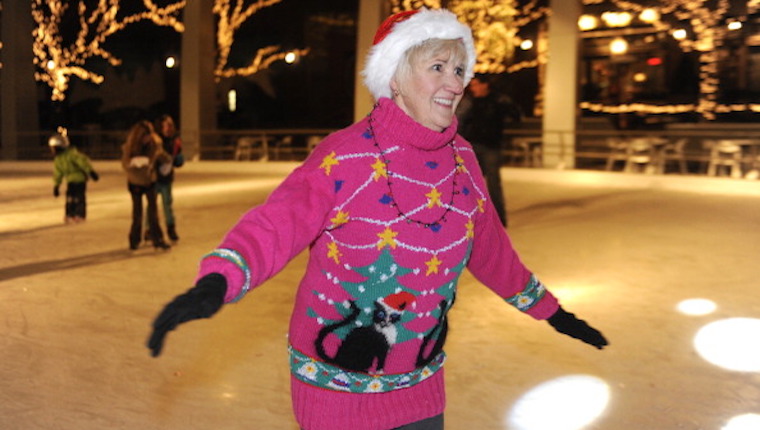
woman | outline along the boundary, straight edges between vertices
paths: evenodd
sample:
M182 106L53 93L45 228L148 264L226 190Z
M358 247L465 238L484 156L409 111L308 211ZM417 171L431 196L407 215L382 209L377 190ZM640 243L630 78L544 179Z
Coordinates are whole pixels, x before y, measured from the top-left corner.
M181 141L173 119L170 115L166 114L159 117L155 122L155 129L159 132L162 142L162 149L171 156L172 162L164 165L158 172L158 176L156 186L157 194L161 196L162 206L166 225L167 235L172 242L178 241L179 237L176 231L176 223L174 215L173 206L172 184L174 179L174 167L181 167L184 163Z
M445 398L442 367L445 357L442 349L447 331L447 313L454 303L457 280L465 268L512 305L538 319L547 319L560 330L600 348L607 344L602 334L560 309L557 301L519 260L490 201L471 146L456 133L455 109L473 72L475 54L470 31L450 12L425 10L394 15L379 28L363 74L377 104L365 119L327 137L304 163L275 190L264 205L251 209L227 235L220 246L203 259L196 286L167 305L154 323L154 331L147 345L158 356L166 333L187 320L212 316L224 303L237 301L249 290L270 278L305 247L311 248L307 269L298 290L289 331L293 407L299 424L306 430L369 429L442 429Z
M122 147L122 165L127 175L128 189L132 199L132 222L129 237L129 247L133 250L137 249L140 243L143 211L143 195L147 200L148 234L153 243L154 248L165 250L171 248L164 240L163 232L158 222L156 188L157 170L161 164L171 163L171 157L162 149L160 139L155 132L151 123L147 121L140 121L130 129L126 141Z

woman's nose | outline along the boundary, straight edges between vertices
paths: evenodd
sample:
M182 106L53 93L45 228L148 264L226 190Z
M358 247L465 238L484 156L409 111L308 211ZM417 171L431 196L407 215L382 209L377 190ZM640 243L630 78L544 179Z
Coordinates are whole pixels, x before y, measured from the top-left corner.
M464 90L464 86L463 79L455 73L452 72L447 75L446 85L447 89L458 95L463 94Z

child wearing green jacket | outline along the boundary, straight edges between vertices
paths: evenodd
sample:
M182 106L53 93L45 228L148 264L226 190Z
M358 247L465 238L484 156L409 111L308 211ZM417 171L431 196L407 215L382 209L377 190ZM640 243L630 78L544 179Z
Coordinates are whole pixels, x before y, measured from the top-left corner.
M86 218L86 184L89 177L96 181L100 178L90 163L89 157L72 146L64 130L59 129L57 133L49 138L48 143L54 155L54 165L53 178L54 184L53 195L58 198L60 194L60 185L65 181L67 185L66 191L65 212L65 224L83 222Z

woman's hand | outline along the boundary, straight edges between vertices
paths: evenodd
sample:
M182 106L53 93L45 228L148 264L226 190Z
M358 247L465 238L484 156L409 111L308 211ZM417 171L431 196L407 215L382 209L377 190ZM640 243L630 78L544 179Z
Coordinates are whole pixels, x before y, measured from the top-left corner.
M185 293L178 296L162 310L153 323L153 331L147 343L153 357L157 357L161 352L164 340L169 331L173 330L180 324L191 320L211 317L220 309L223 303L227 287L226 279L221 274L211 273L199 279L196 285Z
M574 314L567 312L561 307L546 321L559 332L580 340L597 348L601 349L608 345L606 338L597 330L590 326L584 321L576 318Z

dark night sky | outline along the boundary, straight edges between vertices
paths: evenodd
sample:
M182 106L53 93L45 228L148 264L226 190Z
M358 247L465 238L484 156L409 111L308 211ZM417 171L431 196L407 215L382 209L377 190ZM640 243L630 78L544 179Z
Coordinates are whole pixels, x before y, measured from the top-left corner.
M282 63L274 64L268 72L278 97L274 100L259 92L254 86L249 94L254 100L249 106L267 106L241 119L243 124L257 123L263 126L281 127L341 127L350 123L353 117L353 88L355 64L355 27L329 27L315 23L311 18L317 16L347 16L355 20L357 11L357 0L308 1L304 0L288 0L263 10L253 17L250 25L240 30L230 61L234 65L243 65L250 60L251 48L278 44L284 49L291 49L309 47L312 51L295 66L288 66Z

